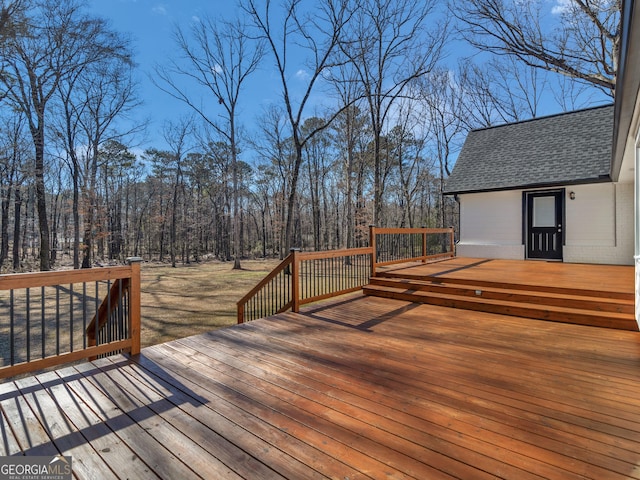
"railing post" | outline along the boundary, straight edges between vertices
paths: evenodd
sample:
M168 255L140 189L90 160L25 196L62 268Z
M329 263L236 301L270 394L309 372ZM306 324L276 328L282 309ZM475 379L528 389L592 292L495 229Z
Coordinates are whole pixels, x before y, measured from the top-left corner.
M293 247L290 251L292 256L291 267L291 277L292 299L292 312L298 313L300 309L300 275L299 254L300 250Z
M449 234L450 238L450 251L453 257L454 255L455 257L455 253L454 240L455 242L454 233L454 228L449 226L450 230Z
M427 259L427 231L426 227L421 227L423 228L422 237L422 263L426 263Z
M369 225L369 242L371 250L371 273L370 275L373 279L376 275L377 264L376 266L377 259L377 251L375 225Z
M237 306L237 324L240 324L244 323L244 303L238 303Z
M127 263L131 266L130 295L129 303L130 313L130 333L132 341L131 355L139 355L141 348L141 284L140 263L144 260L139 257L131 257L127 259Z

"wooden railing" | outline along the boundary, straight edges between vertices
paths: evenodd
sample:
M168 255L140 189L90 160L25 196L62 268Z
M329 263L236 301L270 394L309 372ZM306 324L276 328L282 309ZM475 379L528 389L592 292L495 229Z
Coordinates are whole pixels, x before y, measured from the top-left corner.
M371 251L369 247L317 252L293 252L294 278L299 278L299 287L293 289L294 297L294 311L298 311L299 306L321 300L353 292L361 289L368 282L371 269Z
M238 323L254 320L289 310L298 312L301 305L359 290L368 282L371 266L371 248L365 248L318 252L301 252L295 249L271 272L237 303Z
M369 278L376 275L376 268L393 264L420 261L424 262L454 256L454 236L452 228L442 229L386 229L370 227L370 246L361 248L315 252L301 252L295 249L269 274L238 302L237 307L238 324L290 310L298 312L301 305L357 291L369 282Z
M292 268L293 256L293 251L273 270L237 303L237 312L238 323L241 323L272 315L291 309L294 305L292 291L294 287L293 282Z
M370 225L370 245L374 254L372 268L372 276L375 276L378 267L415 261L420 261L424 262L452 257L455 255L454 228L378 228Z
M140 259L129 259L127 266L53 272L30 273L0 276L0 379L116 352L126 351L136 355L140 350Z

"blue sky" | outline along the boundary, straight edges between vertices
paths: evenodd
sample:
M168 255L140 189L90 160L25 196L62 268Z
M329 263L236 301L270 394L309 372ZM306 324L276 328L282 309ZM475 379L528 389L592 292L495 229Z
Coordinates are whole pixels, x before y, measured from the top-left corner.
M141 118L147 118L151 121L146 138L140 148L154 147L167 148L160 133L164 122L192 113L187 106L156 87L148 76L153 74L154 66L165 62L167 58L174 58L178 54L173 35L177 26L188 33L191 24L204 16L232 18L237 14L237 0L88 0L90 12L110 21L114 30L131 36L134 49L135 59L138 65L138 77L141 84L140 95L144 104L138 114ZM271 105L281 103L281 85L272 68L272 58L268 52L259 70L247 81L239 107L243 127L250 132L258 117ZM313 106L322 104L327 98L321 91L315 90L304 113L309 116L314 115ZM306 73L302 64L290 68L289 73L293 80L300 79L300 85L306 86L305 79ZM289 84L295 94L295 81ZM273 4L279 6L278 0Z
M148 77L153 74L154 66L163 63L166 59L175 57L177 52L173 36L177 25L187 31L190 24L205 15L214 16L233 17L236 3L232 0L89 0L90 12L110 21L114 30L131 36L136 62L138 66L138 77L141 84L140 97L144 104L139 113L140 118L148 118L151 122L143 147L153 146L164 148L160 133L164 121L187 115L191 112L185 104L172 98L157 88ZM253 118L260 113L261 105L274 101L263 88L258 90L247 91L247 103L253 108L245 108L246 118Z
M140 97L144 104L137 113L139 117L151 120L146 138L141 141L140 149L149 147L166 148L161 133L163 124L168 120L177 119L191 113L187 106L158 89L148 77L153 74L154 66L165 62L167 58L174 58L177 53L173 36L177 25L187 31L191 23L204 16L233 18L237 8L235 0L88 0L89 11L110 21L113 29L132 37L135 59L139 66L138 75L141 84ZM260 71L256 72L247 85L240 106L242 116L241 121L250 132L254 123L266 106L280 102L279 93L281 88L278 80L270 72L271 58L268 54ZM448 46L457 45L449 53L448 60L455 62L457 55L468 54L468 47L460 42L449 42ZM556 13L566 0L549 0L550 12ZM549 104L540 110L540 114L558 113L560 106ZM295 67L289 72L293 76L304 77L304 71ZM321 103L321 93L317 92L317 104ZM310 108L305 114L314 115Z
M141 95L145 104L145 110L151 118L158 119L163 117L167 113L181 110L180 106L154 87L147 78L155 64L172 54L173 46L172 34L176 23L182 23L189 20L191 16L196 14L199 2L195 0L182 0L178 2L158 2L154 0L91 0L89 4L92 12L110 21L113 28L117 31L131 36L133 41L135 59L139 66L138 73L142 84Z

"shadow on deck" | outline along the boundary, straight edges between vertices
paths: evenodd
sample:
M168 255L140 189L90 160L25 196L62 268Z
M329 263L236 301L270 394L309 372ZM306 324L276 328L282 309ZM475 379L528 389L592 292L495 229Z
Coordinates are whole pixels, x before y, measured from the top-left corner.
M0 385L1 426L3 435L1 455L65 453L72 456L78 478L299 478L534 479L640 479L640 337L639 333L551 322L364 296L336 302L146 348L134 359L118 356Z
M364 289L364 294L415 302L537 319L627 330L639 331L634 315L634 268L630 266L575 264L552 262L479 259L457 257L452 259L434 263L417 265L405 265L381 271Z

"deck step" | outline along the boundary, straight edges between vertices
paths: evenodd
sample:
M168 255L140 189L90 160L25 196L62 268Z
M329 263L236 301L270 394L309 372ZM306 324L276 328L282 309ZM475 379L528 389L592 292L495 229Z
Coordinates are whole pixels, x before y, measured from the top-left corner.
M568 294L502 288L473 285L443 283L421 280L393 278L377 278L371 278L371 283L363 288L363 294L368 295L477 311L481 311L537 319L634 331L638 331L633 312L633 302L625 299L616 299L586 295Z
M544 291L489 287L482 285L455 283L447 283L396 278L389 278L375 277L370 280L371 285L431 292L435 293L487 299L555 306L597 311L633 314L635 306L633 300L611 298L605 297L596 297L586 294L579 295L574 291L570 293L556 293Z
M471 280L458 278L408 274L404 272L392 272L381 272L375 279L382 278L387 278L408 281L428 282L436 284L440 284L472 285L481 289L486 289L493 288L511 290L524 290L528 292L541 292L558 294L563 295L572 295L624 300L634 303L635 297L633 292L609 291L605 289L593 290L570 288L561 286L519 283L511 283L506 280L500 282L488 280Z

